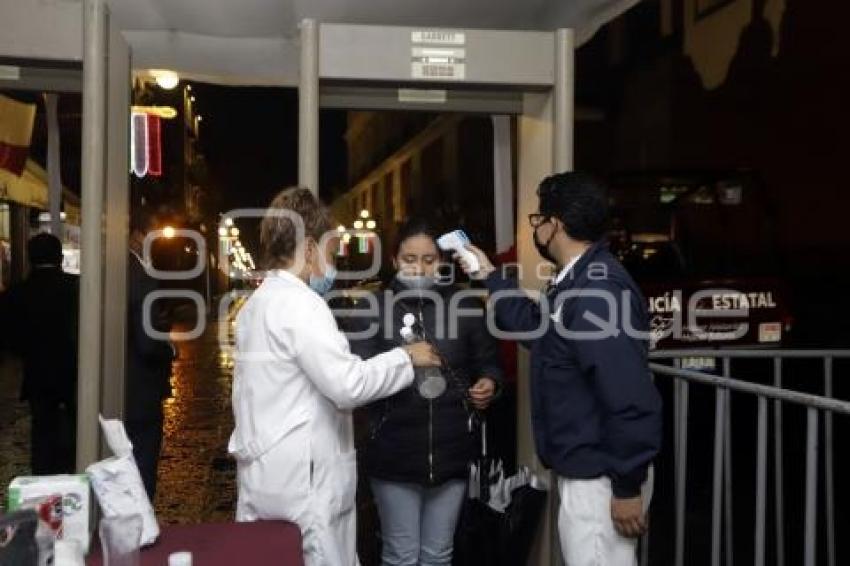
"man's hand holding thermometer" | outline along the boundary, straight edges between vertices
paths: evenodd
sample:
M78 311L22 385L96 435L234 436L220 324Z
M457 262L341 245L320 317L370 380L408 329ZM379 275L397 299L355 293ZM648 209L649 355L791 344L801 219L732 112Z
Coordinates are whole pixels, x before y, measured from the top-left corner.
M456 230L443 235L436 241L440 248L445 251L453 251L452 258L458 262L465 273L472 279L480 280L484 279L496 269L483 251L471 244L467 235L461 230Z

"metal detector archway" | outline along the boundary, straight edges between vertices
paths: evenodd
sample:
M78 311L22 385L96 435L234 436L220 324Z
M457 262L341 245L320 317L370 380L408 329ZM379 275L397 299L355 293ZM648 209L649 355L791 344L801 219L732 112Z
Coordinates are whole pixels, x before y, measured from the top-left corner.
M574 68L575 38L571 28L552 32L422 28L329 24L306 19L301 26L301 59L299 105L299 183L318 193L319 113L320 107L381 110L423 110L516 115L518 121L517 150L518 175L517 211L502 209L496 216L496 233L516 226L516 240L521 286L535 291L543 285L536 269L538 258L525 217L537 209L536 187L543 176L573 168ZM518 386L518 463L543 471L535 456L531 428L528 387ZM559 552L552 552L556 541L553 512L549 512L544 522L534 564L558 564ZM437 89L445 92L440 104L398 97L398 89ZM520 348L517 371L520 381L526 384L529 370L528 353Z

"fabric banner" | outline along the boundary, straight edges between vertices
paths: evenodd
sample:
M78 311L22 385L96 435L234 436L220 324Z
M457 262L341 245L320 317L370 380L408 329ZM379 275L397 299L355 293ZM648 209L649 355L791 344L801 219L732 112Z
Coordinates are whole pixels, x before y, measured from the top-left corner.
M0 94L0 169L4 169L19 177L23 173L28 155L37 106L20 102Z

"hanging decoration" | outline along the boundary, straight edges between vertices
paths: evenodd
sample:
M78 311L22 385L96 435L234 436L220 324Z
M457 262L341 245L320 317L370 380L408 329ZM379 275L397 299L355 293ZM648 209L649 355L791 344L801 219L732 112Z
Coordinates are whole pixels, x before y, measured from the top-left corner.
M4 95L0 94L0 169L6 170L16 177L21 177L24 171L28 156L36 113L36 105L23 103Z
M138 177L144 177L148 172L147 153L148 138L147 133L147 115L143 113L133 113L131 116L131 149L131 165L130 170Z
M338 257L347 257L349 254L349 248L351 240L351 234L346 232L347 233L343 233L339 240Z
M131 116L130 157L131 172L140 178L147 176L161 176L162 168L161 119L159 115L142 112L133 112Z
M160 117L156 115L146 114L147 119L148 169L148 174L154 176L159 176L162 174L161 143L161 121Z

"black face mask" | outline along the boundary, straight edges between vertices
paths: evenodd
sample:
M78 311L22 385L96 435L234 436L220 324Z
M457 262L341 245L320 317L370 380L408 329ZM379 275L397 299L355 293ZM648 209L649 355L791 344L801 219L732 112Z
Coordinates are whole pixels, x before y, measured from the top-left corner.
M552 263L557 264L556 260L549 250L549 246L554 238L557 231L554 229L548 240L544 243L539 240L537 230L536 228L533 233L533 238L535 246L539 254L543 259Z

